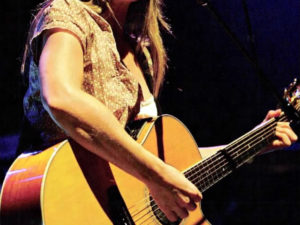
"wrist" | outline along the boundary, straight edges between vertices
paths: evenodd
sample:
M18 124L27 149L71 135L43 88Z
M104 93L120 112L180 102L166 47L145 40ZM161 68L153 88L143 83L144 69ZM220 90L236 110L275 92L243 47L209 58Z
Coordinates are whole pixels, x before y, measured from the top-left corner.
M147 185L154 182L156 183L162 181L164 172L167 169L165 168L169 165L166 164L160 159L155 156L153 156L153 160L152 158L146 167L144 167L145 169L141 174L141 180Z

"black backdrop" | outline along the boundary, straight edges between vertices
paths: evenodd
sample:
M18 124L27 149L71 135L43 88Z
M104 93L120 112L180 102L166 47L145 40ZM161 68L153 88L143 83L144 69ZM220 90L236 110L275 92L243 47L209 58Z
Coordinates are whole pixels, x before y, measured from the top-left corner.
M173 36L164 34L164 38L169 54L170 62L165 84L160 97L163 112L178 116L189 128L200 146L208 146L228 143L254 127L262 120L268 110L276 107L277 101L260 83L251 66L217 23L208 10L197 5L195 1L165 0L165 12L172 26ZM300 194L300 184L298 180L300 176L300 154L296 146L288 151L280 151L258 157L254 162L245 166L217 185L204 193L203 210L213 224L300 224ZM300 2L296 0L281 1L277 0L253 0L247 2L253 31L258 61L279 92L300 74ZM13 156L22 114L22 91L19 72L23 48L32 10L39 1L16 1L3 1L0 15L2 23L0 33L1 42L0 78L1 124L0 155L2 176ZM245 46L251 52L250 42L242 0L214 1L212 3Z

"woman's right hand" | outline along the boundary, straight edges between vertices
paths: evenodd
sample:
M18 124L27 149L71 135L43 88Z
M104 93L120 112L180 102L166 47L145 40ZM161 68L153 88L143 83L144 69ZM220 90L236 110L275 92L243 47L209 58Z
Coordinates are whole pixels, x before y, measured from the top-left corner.
M197 206L196 203L202 199L202 195L195 185L190 182L183 174L173 167L166 164L158 179L154 178L150 178L148 182L146 183L149 189L152 196L159 207L170 221L173 222L180 218L182 219L185 218L189 215L189 211L195 210Z

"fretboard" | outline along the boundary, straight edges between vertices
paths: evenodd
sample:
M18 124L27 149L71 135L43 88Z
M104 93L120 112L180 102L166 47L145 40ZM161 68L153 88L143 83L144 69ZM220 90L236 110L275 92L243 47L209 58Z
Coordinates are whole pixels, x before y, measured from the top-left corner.
M255 156L265 147L273 141L275 137L275 128L278 121L287 121L287 117L283 114L277 118L273 118L262 125L252 130L241 137L232 142L223 149L219 151L212 156L198 163L189 169L184 172L184 175L193 183L198 187L201 192L203 192L212 186L216 183L224 178L237 168L244 164Z

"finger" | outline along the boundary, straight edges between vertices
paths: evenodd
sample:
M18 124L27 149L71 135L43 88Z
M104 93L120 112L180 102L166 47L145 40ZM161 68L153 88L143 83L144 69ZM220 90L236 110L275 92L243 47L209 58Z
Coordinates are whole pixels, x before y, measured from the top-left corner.
M164 211L165 216L167 217L169 221L174 222L178 220L178 218L175 212L174 212L170 210L165 210L167 211Z
M282 132L287 134L291 141L294 142L298 140L298 136L296 134L291 128L288 122L278 122L277 128L275 128L279 130L278 131Z
M179 193L177 194L176 203L180 206L178 207L185 208L188 210L192 210L196 209L197 206L193 200L191 200L191 198L181 193Z
M272 143L277 147L279 147L290 146L292 143L290 139L286 133L282 132L277 130L275 133L275 134L278 139L279 140L276 140Z
M203 195L202 194L194 184L190 183L190 185L184 190L181 192L186 196L188 196L191 200L195 202L199 202L203 199Z
M272 149L271 150L267 150L270 151L274 150L278 148L282 148L286 147L282 141L277 139L278 140L274 140L272 143Z
M290 124L289 122L277 122L277 127L286 128L287 128L291 129Z
M281 110L279 109L275 110L272 110L268 111L268 112L264 120L264 122L274 117L278 117L281 113Z
M277 128L276 126L276 131L277 131L281 133L285 133L292 142L294 142L298 140L298 137L292 129L289 124L290 123L278 123Z
M194 192L189 194L189 197L195 202L200 202L203 198L203 196L201 192L196 188L195 188Z
M178 206L179 207L175 207L173 210L179 218L183 219L187 217L189 215L188 210L187 210L184 208L182 208Z

